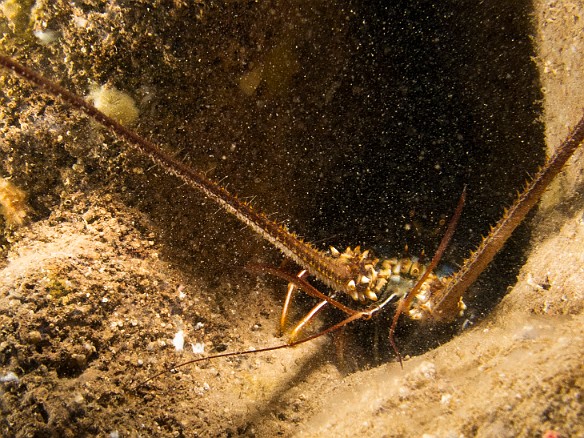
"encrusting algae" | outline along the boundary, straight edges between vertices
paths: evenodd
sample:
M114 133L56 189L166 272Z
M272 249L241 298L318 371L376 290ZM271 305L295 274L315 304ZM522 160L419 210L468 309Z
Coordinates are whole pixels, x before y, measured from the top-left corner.
M26 202L26 193L15 185L10 180L0 177L0 212L4 218L8 227L18 227L24 224L29 208Z

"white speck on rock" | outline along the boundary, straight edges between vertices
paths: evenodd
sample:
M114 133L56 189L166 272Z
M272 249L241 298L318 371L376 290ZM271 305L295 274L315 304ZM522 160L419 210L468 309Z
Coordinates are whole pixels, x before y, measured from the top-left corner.
M440 403L443 405L449 405L452 399L452 395L450 394L443 394L441 397Z
M191 343L193 353L198 354L203 354L205 350L205 346L204 343Z
M184 345L184 332L183 330L179 330L175 335L172 342L174 346L176 351L183 351Z
M0 376L0 382L3 383L16 383L20 382L18 377L14 372L10 371L4 375Z

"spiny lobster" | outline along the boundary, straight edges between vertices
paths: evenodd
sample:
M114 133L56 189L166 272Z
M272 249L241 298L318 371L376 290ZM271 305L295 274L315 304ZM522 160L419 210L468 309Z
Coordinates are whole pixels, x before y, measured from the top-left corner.
M357 319L368 318L395 299L399 300L390 331L390 341L397 352L392 336L399 317L403 312L412 319L442 321L454 319L463 308L462 295L488 265L529 211L535 206L547 187L584 139L584 117L575 127L570 135L557 149L541 168L479 246L465 261L460 269L452 276L440 277L433 272L452 235L463 205L464 193L436 254L428 266L409 258L378 258L370 251L351 247L342 252L332 247L327 253L322 251L257 210L249 203L230 193L223 187L168 154L155 144L145 139L97 109L81 97L42 76L8 56L0 55L0 64L26 80L73 106L123 139L164 169L214 201L278 249L288 258L304 269L297 277L278 269L258 266L251 270L271 273L291 283L280 323L284 324L294 286L322 301L293 329L294 336L326 303L344 312L347 318L322 332L278 346L255 350L257 352L285 348L305 342L337 329ZM345 294L363 305L361 310L355 310L334 298L339 294ZM312 276L332 290L328 295L321 292L305 280L304 276ZM236 352L211 356L222 357L248 353ZM187 363L209 359L201 358Z

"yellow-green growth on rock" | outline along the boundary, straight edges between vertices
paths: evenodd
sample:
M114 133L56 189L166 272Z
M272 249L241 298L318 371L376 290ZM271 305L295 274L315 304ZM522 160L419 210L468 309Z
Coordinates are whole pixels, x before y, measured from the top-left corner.
M33 0L5 0L0 2L0 14L3 15L8 22L8 26L12 32L21 32L25 30L29 23L29 17L31 8L33 4Z
M125 126L132 125L138 117L139 113L134 100L130 95L113 87L103 85L98 88L94 88L90 93L88 97L96 108L108 116L114 119L121 124Z

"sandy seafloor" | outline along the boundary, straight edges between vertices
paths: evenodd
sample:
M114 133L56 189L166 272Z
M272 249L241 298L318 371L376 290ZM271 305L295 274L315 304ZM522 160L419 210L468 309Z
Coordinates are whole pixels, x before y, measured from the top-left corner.
M69 107L0 72L0 174L28 194L27 219L21 226L0 222L0 431L6 437L173 436L570 437L584 436L584 287L584 219L582 150L578 150L506 255L469 294L467 315L448 329L451 339L428 325L415 325L397 339L408 355L402 370L389 353L370 358L371 333L358 331L271 353L211 361L164 374L136 390L134 384L193 356L192 344L207 354L280 344L276 329L285 287L280 281L252 276L243 269L250 261L278 265L281 257L241 225ZM3 1L0 10L1 50L82 94L104 84L125 90L134 98L139 114L134 129L265 210L314 242L379 245L379 235L398 236L392 247L431 252L440 238L440 221L450 213L464 183L469 184L469 205L447 258L459 264L541 161L544 144L550 152L584 113L584 5L566 0L525 2L425 2L397 4L392 9L355 2L86 1ZM179 330L185 333L185 350L177 353L172 341Z

